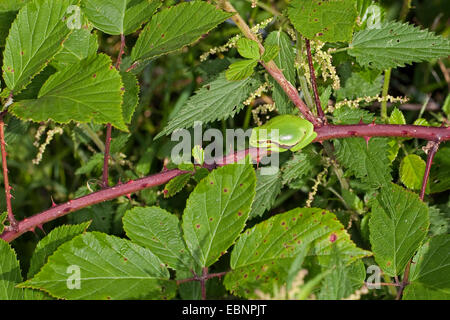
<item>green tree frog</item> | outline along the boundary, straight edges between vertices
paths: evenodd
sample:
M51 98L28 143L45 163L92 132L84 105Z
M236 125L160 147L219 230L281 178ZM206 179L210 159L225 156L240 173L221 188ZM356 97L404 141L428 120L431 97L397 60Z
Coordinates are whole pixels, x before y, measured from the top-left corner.
M275 152L283 152L288 150L297 151L303 148L312 142L316 138L317 134L314 130L313 124L308 121L293 115L281 115L273 118L261 126L253 129L250 138L250 145L254 147L263 147Z

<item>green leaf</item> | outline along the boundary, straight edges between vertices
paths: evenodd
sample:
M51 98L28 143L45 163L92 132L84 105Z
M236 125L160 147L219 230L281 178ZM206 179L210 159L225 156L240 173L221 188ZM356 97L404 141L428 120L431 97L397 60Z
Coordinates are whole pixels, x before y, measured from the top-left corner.
M129 241L97 232L93 232L78 236L60 246L53 255L48 258L48 262L35 277L19 285L19 287L29 287L46 291L56 298L73 299L117 299L150 298L156 299L173 297L176 289L176 284L169 280L169 273L162 263L152 252Z
M434 193L442 192L450 189L450 147L441 147L436 154L431 169L430 178L431 192Z
M333 113L333 124L357 124L361 121L364 123L371 123L375 119L375 115L366 110L362 109L357 109L351 108L347 106L344 106L337 109Z
M199 281L190 281L183 283L179 284L178 289L179 294L182 300L199 300L202 298L201 293L201 285ZM176 270L176 279L181 280L191 278L194 276L190 270ZM195 270L197 274L201 274L201 270Z
M0 11L16 11L18 10L22 7L28 2L31 0L10 0L6 1L0 2Z
M378 95L381 92L383 76L380 75L371 81L367 80L362 73L358 73L354 72L351 77L347 79L344 86L336 92L338 100L342 100L346 99L350 100L355 99L359 97L374 96Z
M194 258L200 266L207 267L213 264L234 242L244 227L249 215L253 199L255 195L256 178L252 165L232 164L214 170L209 176L201 181L190 195L183 216L182 226L187 246Z
M423 178L425 171L426 164L424 160L417 155L411 154L404 157L401 162L399 171L400 175L400 179L403 184L408 188L414 190L420 190L422 186Z
M362 138L355 137L339 140L334 140L334 145L336 149L336 155L339 162L351 173L357 178L364 182L369 188L376 188L388 184L392 179L390 172L391 171L390 162L388 158L389 145L388 144L389 139L385 138L371 138L368 143Z
M8 243L0 239L0 282L0 300L19 300L23 298L23 290L15 287L15 286L22 281L20 266L15 252Z
M444 208L440 209L434 206L429 207L429 216L430 220L429 235L433 236L437 235L450 233L450 206L448 203Z
M321 289L318 295L318 300L338 300L347 298L357 290L363 287L366 274L366 270L363 262L359 260L347 266L343 258L337 249L335 254L332 253L332 271L324 279L321 286Z
M425 119L423 118L419 118L414 121L413 125L424 126L430 126L429 122Z
M194 262L186 247L185 243L182 236L178 218L163 209L156 207L147 207L143 208L134 208L126 212L123 221L124 229L128 237L134 242L148 248L163 262L169 267L178 270L191 270L194 266Z
M0 214L0 234L3 233L4 227L5 227L4 222L6 221L7 217L7 212L4 212Z
M133 50L131 56L133 62L152 59L157 57L180 49L195 42L203 35L230 17L232 14L218 10L211 4L201 1L193 1L191 2L185 2L161 11L153 16L150 22L141 33Z
M377 197L372 208L371 218L369 223L370 235L370 240L376 261L386 274L393 276L399 275L403 270L427 234L429 224L428 207L421 201L417 195L402 188L402 187L392 184L381 189L380 193Z
M43 239L39 241L32 256L27 276L28 278L32 278L36 274L37 274L42 267L46 264L48 257L52 255L56 251L59 246L86 231L90 224L90 222L85 222L78 225L65 225L58 227L54 229L47 235Z
M122 84L119 72L112 67L110 57L101 54L81 61L66 68L54 74L45 82L40 91L37 99L20 101L13 104L10 109L14 115L22 119L27 119L37 122L51 120L60 123L67 123L72 120L86 123L91 121L101 124L109 123L121 130L128 131L123 119L121 106L122 100Z
M62 47L63 40L69 35L70 30L66 25L63 20L67 7L76 0L47 1L45 0L34 0L22 8L19 12L16 19L13 23L7 39L4 53L3 68L3 77L8 88L17 93L29 84L33 77L41 71Z
M390 21L382 24L380 28L362 30L354 35L353 40L348 51L349 54L355 57L360 65L382 70L390 68L401 67L414 62L428 61L430 60L448 56L450 53L450 41L433 33L408 24Z
M420 248L411 265L410 277L409 279L410 283L406 288L404 294L403 299L408 300L450 300L450 279L448 275L450 272L450 257L448 253L450 252L450 234L437 236L432 238Z
M237 49L240 55L245 58L253 60L257 60L260 59L260 53L258 44L256 41L245 38L241 38L236 42Z
M97 171L101 170L104 160L104 155L100 153L95 153L88 161L88 162L83 165L76 170L75 173L77 175L90 174L93 170Z
M67 66L78 62L86 58L93 56L97 54L98 46L98 38L96 34L92 34L88 29L82 28L73 30L72 32L63 44L62 50L57 53L53 59L52 64L55 67L60 70Z
M271 209L277 197L281 191L282 184L280 178L281 176L279 171L275 174L267 175L261 175L261 169L257 169L256 176L257 180L255 197L253 202L252 207L249 218L253 218L258 216L262 216L265 212Z
M272 60L276 58L281 48L276 45L266 45L264 53L261 58L265 63L267 63Z
M448 94L446 98L442 107L443 112L445 113L447 117L450 117L450 94Z
M327 42L349 42L352 36L353 28L357 18L356 3L354 0L330 0L326 1L320 0L292 0L288 11L288 15L295 28L305 37L311 39L318 39Z
M295 54L291 39L284 31L278 30L270 33L267 37L264 44L266 48L270 46L276 46L280 48L279 53L274 59L275 64L282 70L285 77L291 84L295 85L296 81L296 76L294 64L295 60ZM293 104L279 84L271 76L270 81L273 87L273 98L278 111L282 114L290 114L293 108Z
M319 208L297 208L285 213L276 215L265 221L242 233L231 254L230 265L233 271L227 274L224 281L226 288L236 295L246 297L255 297L254 290L257 289L264 292L271 292L277 277L280 285L285 282L289 273L289 269L296 256L300 254L299 250L305 250L306 244L310 243L309 255L317 257L319 263L326 267L330 265L330 255L334 243L341 252L346 264L368 255L371 253L356 247L343 227L334 214Z
M249 96L252 92L256 90L261 83L258 79L250 78L240 81L228 81L222 72L217 79L210 83L205 85L193 95L168 124L156 137L156 139L162 136L170 133L177 129L185 128L189 128L193 126L195 121L199 121L206 123L231 117L238 112L244 107L243 103Z
M186 185L192 176L192 174L190 173L185 173L174 178L167 183L163 191L165 199L173 196L182 190Z
M312 169L318 164L320 164L320 157L312 151L312 148L307 148L299 152L295 152L292 158L285 163L281 168L282 172L282 181L283 185L290 184L295 181L298 180L311 173Z
M36 99L42 86L48 79L52 75L58 70L51 65L46 66L39 74L37 74L27 86L27 87L18 94L14 96L14 101L18 101L30 99Z
M105 33L113 35L118 35L122 34L127 35L139 29L142 23L148 21L153 14L161 5L161 1L155 0L82 0L82 10L92 24L98 29Z
M405 118L403 114L399 109L395 107L390 116L388 120L389 122L389 124L406 124L406 122Z
M78 224L88 221L91 221L89 228L90 231L98 231L107 233L111 231L111 227L112 219L114 212L113 207L111 202L104 202L79 210L74 213L70 214L68 218L71 223Z
M230 81L236 81L243 80L248 78L253 74L255 66L256 67L258 63L258 61L256 60L242 60L232 63L226 71L225 76L226 74L226 79Z
M130 124L135 110L139 102L139 97L140 87L137 79L135 75L134 75L129 72L120 72L122 78L124 91L122 108L123 118L126 124Z
M389 153L388 157L391 162L391 163L397 158L398 152L400 148L400 144L399 141L403 140L398 138L397 138L393 138L388 142L389 148ZM407 123L403 114L399 109L395 107L391 113L391 114L388 120L389 124L398 124L403 125ZM428 190L429 186L427 186Z
M193 149L192 150L192 156L194 159L195 163L201 166L202 165L203 165L205 159L204 158L204 152L203 148L199 145L195 145Z

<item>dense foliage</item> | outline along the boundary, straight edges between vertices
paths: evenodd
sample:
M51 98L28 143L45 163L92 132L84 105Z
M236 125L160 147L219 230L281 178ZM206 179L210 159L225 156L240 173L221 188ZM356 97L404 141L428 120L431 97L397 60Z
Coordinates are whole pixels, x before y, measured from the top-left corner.
M449 1L298 0L165 1L151 0L0 0L0 58L1 62L0 103L0 141L2 158L0 219L0 299L378 299L450 299L450 195L450 126L450 6ZM210 141L232 132L243 132L253 127L277 129L281 136L254 136L241 144L225 139L211 152ZM189 136L188 157L177 163L174 156L180 132ZM277 115L294 115L307 120L292 121Z

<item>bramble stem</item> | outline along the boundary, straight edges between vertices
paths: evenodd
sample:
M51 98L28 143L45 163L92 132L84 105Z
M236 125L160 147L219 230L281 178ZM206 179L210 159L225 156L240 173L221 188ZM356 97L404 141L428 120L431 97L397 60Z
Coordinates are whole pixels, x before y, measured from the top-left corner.
M106 127L106 137L105 141L104 162L103 167L102 186L103 188L107 188L109 184L108 185L109 175L109 167L110 149L111 139L112 127L110 123L108 123Z
M415 138L438 142L446 141L450 140L450 127L432 127L412 125L401 125L379 124L357 124L353 125L327 125L315 129L317 136L314 141L318 142L330 139L353 137L406 137Z
M24 233L28 231L34 230L35 227L64 216L70 213L95 204L113 199L145 189L164 184L177 176L188 172L176 169L167 171L136 180L132 181L109 188L104 189L90 194L53 207L36 215L26 218L18 223L16 232L12 230L4 232L0 236L0 238L8 242L12 241Z
M204 267L203 269L202 267L202 277L200 278L201 290L202 300L206 300L206 281L207 281L206 277L208 274L208 267Z
M111 139L112 127L110 123L108 123L107 126L106 138L105 142L104 161L103 167L102 184L103 188L107 188L108 186L109 172L109 167L110 149ZM125 43L125 37L122 33L120 36L121 40L120 47L115 67L118 71L120 70L120 66L122 61L122 57L124 53Z
M222 276L226 275L229 271L222 272L218 273L213 273L209 274L208 271L208 267L204 267L203 269L202 267L202 275L200 276L196 274L193 270L191 270L194 275L193 277L176 281L177 285L178 285L189 282L195 281L199 281L201 285L201 290L202 300L206 300L206 283L209 279L217 277L221 278Z
M429 141L425 148L427 151L427 161L420 194L420 198L423 202L424 198L427 184L428 181L432 163L435 155L437 153L439 146L439 142ZM400 300L403 294L404 289L409 283L409 279L410 267L413 259L410 259L407 265L401 282L397 281L399 288L397 293L396 300Z
M396 281L399 288L397 293L396 300L400 300L403 294L404 290L407 285L409 285L409 276L412 259L410 259L405 269L405 271L401 282L398 281L398 278Z
M125 45L125 37L122 33L120 36L121 38L121 42L119 51L117 61L116 59L116 63L115 67L118 71L120 68L120 66L122 61L122 57L124 53Z
M107 188L76 199L70 200L67 202L53 207L47 210L18 222L17 230L7 230L0 235L0 239L10 242L28 231L34 230L34 227L41 226L45 223L92 205L110 200L146 189L164 184L177 176L189 172L176 169L165 171L136 180L132 180L125 183L118 184L113 187ZM248 155L258 163L263 156L267 155L265 149L250 148L250 149L240 151L221 158L215 159L216 165L204 165L204 167L211 170L216 166L222 166L243 160Z
M326 124L327 122L325 115L322 108L318 91L316 79L315 72L312 59L311 49L310 44L310 40L305 38L305 40L307 55L310 73L311 82L313 89L316 107L317 109L317 114L323 124Z
M69 213L100 202L111 200L115 198L166 183L175 177L187 171L178 170L170 170L137 180L131 181L126 184L117 185L65 203L19 222L19 230L15 232L8 231L3 233L0 238L6 241L12 241L24 233L39 225L53 220ZM332 139L351 137L372 137L379 136L402 137L408 137L424 139L431 141L441 142L450 140L450 128L442 127L431 127L407 125L359 124L357 125L326 125L316 129L317 134L316 142ZM243 159L248 155L258 162L265 154L263 149L249 148L215 160L218 166L234 163Z
M12 198L11 193L11 187L9 183L7 163L7 159L6 145L4 131L4 122L3 118L4 114L2 113L0 116L0 141L2 161L3 175L5 193L7 212L8 219L11 227L14 231L18 231L18 223L15 218L12 210L11 199Z
M260 61L261 64L267 71L278 83L301 113L305 118L316 126L320 126L321 125L317 118L312 114L307 106L300 97L297 90L285 77L282 72L277 66L273 60L266 63ZM264 48L256 35L251 30L247 24L231 4L225 0L219 0L218 2L223 10L235 14L230 18L234 21L245 37L258 43L261 55L264 51Z
M439 143L433 141L429 141L429 142L425 148L427 149L427 159L425 171L422 183L420 195L420 199L423 201L424 199L426 188L429 178L432 162L436 153L437 153L439 147Z

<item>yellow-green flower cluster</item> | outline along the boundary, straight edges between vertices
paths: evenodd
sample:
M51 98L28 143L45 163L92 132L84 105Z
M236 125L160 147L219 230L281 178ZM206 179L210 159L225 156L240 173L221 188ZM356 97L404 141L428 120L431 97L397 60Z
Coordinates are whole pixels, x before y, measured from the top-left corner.
M316 77L320 75L325 82L328 78L332 80L332 89L336 90L340 89L340 80L338 76L335 68L332 63L332 56L330 50L326 51L322 50L322 49L325 44L324 42L317 40L311 40L310 42L311 48L314 53L312 56L313 63L318 63L319 67L317 71ZM303 59L299 63L297 60L297 65L301 68L309 83L310 80L310 73L308 61L306 57L306 53L301 53L305 55Z
M266 120L270 119L269 118L268 113L273 111L277 108L276 107L274 103L272 104L264 104L260 105L254 109L253 108L252 113L254 121L257 125L257 126L261 126L263 123L261 119L259 118L259 114L264 115L266 115Z
M263 93L268 91L270 86L268 82L265 82L255 90L243 103L246 106L250 105L252 102L254 100L262 95Z
M35 138L34 146L38 147L38 153L35 158L32 161L33 164L38 165L41 161L46 148L50 143L52 141L55 134L62 134L64 130L60 127L56 127L52 129L47 132L47 136L45 141L43 144L39 145L39 141L42 135L45 131L46 127L45 125L39 127L36 133Z
M305 207L310 208L314 199L314 198L317 193L319 185L324 181L324 178L328 172L328 169L331 164L331 162L328 158L327 161L325 164L323 171L318 174L315 180L315 182L312 188L312 190L308 195L308 199L306 202L306 203Z
M229 39L228 42L221 46L212 48L207 52L203 53L200 57L200 61L202 62L208 59L209 56L214 54L226 52L230 49L237 46L236 45L237 41L242 37L241 34L239 34ZM263 29L273 20L273 16L272 18L267 19L256 25L251 28L251 31L256 34L260 37L258 30Z
M352 108L358 108L360 103L364 102L367 103L375 102L376 101L382 103L380 102L386 101L392 103L403 103L401 104L408 102L408 98L406 97L396 97L389 95L385 96L384 98L378 94L379 95L373 96L368 96L357 98L353 100L349 100L345 99L344 100L337 103L335 105L333 109L337 109L345 105L347 105Z

